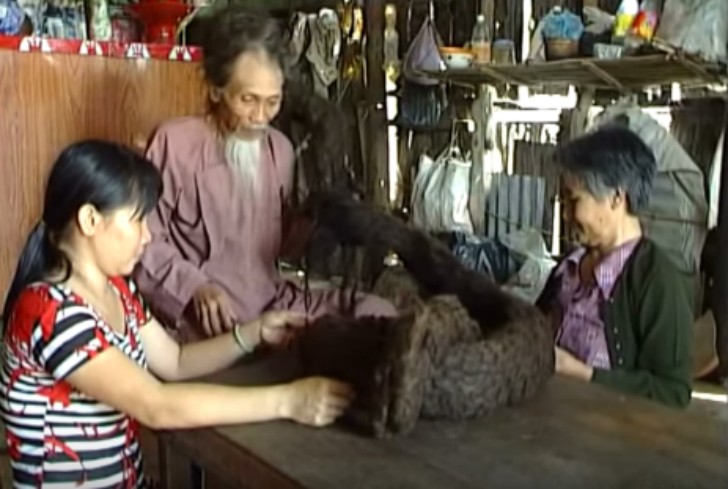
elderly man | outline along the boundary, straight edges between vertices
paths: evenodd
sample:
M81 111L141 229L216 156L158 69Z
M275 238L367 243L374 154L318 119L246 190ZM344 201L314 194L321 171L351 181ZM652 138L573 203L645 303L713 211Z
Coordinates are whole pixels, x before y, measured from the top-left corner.
M159 168L163 176L164 190L158 208L150 220L152 239L136 272L139 286L155 311L170 324L183 327L182 337L193 337L201 331L208 335L216 335L230 329L236 322L248 320L271 308L304 311L313 316L333 312L339 306L339 293L333 290L315 291L305 308L302 289L280 277L276 265L282 234L282 203L291 191L294 159L291 144L283 134L268 126L281 107L284 83L283 60L286 51L275 21L234 9L220 10L210 18L202 42L205 55L203 66L209 89L209 112L207 116L171 120L160 127L149 147L148 156ZM370 296L359 296L355 314L392 316L397 313L389 302ZM201 327L196 331L189 326L193 324Z

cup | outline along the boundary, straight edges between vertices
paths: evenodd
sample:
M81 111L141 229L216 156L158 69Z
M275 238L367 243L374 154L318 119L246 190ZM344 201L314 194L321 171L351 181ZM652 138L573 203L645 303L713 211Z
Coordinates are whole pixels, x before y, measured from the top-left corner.
M513 41L508 39L501 39L494 42L492 48L492 63L498 65L511 65L515 64L515 46Z

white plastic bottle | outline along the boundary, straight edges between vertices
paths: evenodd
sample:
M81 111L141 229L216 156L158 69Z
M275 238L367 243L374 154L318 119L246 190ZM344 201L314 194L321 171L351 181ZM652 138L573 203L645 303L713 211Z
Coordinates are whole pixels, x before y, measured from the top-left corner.
M490 29L486 22L485 16L481 14L477 16L476 23L473 29L473 33L471 39L471 50L473 54L473 61L475 65L483 65L491 62L491 42Z

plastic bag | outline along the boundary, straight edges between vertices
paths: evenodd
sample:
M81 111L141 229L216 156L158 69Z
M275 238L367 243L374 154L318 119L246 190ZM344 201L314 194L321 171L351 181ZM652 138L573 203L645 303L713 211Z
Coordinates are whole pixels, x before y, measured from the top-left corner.
M410 45L403 62L403 75L402 89L400 95L400 108L398 116L399 122L406 127L415 128L424 128L436 126L447 106L447 98L439 80L418 74L419 71L440 71L444 65L439 48L442 43L432 18L428 16Z
M469 210L469 194L471 162L460 158L460 154L451 154L445 165L441 182L440 199L440 229L444 231L459 231L473 233L473 227Z
M611 31L615 22L615 16L595 7L585 6L583 11L586 21L585 31L594 34L600 34Z
M417 128L429 128L437 126L448 105L445 89L439 85L431 86L425 86L404 79L402 89L400 95L400 107L398 115L398 123L405 127L416 129Z
M501 238L501 243L513 253L526 259L519 271L506 282L504 289L516 295L533 304L541 294L553 269L558 263L549 255L544 238L539 230L532 228L526 228L506 235Z
M531 39L528 61L544 61L546 58L545 47L545 40L562 38L579 40L584 30L583 24L580 18L572 13L559 7L554 7L549 13L540 20L535 29Z
M445 165L439 157L435 162L427 180L423 195L424 207L424 229L431 231L439 231L441 227L440 224L442 220L440 214L440 198L441 182L444 172Z
M419 75L415 71L440 71L444 65L439 49L442 43L433 21L429 16L424 21L419 31L413 40L406 54L403 65L405 78L409 81L419 85L432 86L440 84L439 80Z
M412 220L414 225L421 228L426 229L427 225L425 202L425 190L429 181L432 172L435 168L435 162L428 154L421 154L417 169L417 174L414 180L411 197L411 202Z
M473 227L468 206L469 202L469 194L471 162L463 159L457 149L450 146L433 162L426 154L420 159L420 166L413 187L411 207L413 212L413 224L421 228L432 232L457 231L472 233Z
M725 60L727 56L728 32L728 0L666 0L665 5L656 34L656 39L689 53L698 55L710 61Z
M497 239L484 237L461 232L454 232L449 235L449 248L462 265L468 269L490 276L497 284L503 284L510 278L523 266L525 258L514 254Z
M542 35L544 39L567 39L576 40L580 39L584 29L583 23L579 17L568 10L558 7L554 7L543 19Z

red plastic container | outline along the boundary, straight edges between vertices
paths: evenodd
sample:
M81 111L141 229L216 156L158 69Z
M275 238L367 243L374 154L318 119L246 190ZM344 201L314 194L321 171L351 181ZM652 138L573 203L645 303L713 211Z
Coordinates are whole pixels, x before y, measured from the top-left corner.
M175 34L178 23L190 10L190 6L181 1L169 0L143 0L137 4L133 4L126 7L129 12L140 20L144 27L144 42L150 43L169 44L176 44Z

